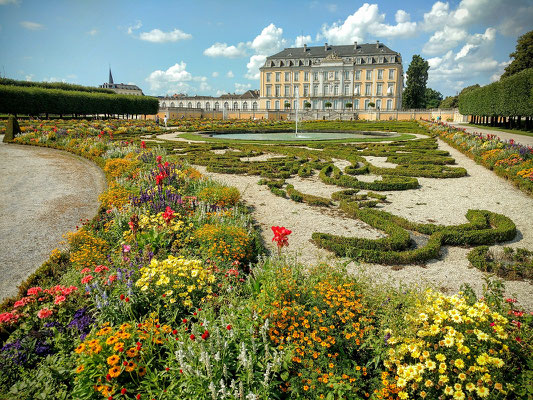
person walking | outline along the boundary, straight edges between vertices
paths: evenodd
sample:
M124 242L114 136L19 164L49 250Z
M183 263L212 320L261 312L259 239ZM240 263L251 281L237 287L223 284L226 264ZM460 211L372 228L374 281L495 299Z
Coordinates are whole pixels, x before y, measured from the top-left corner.
M164 124L166 128L167 126L167 119L168 121L166 114L164 118Z

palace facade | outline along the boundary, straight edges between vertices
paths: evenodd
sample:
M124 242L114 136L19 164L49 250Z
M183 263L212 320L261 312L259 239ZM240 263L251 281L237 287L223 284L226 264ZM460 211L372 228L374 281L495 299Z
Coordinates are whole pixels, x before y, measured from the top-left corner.
M403 72L401 55L379 42L372 44L334 45L311 47L288 48L267 58L264 65L260 69L260 108L268 110L294 110L298 102L298 109L325 110L329 109L336 110L397 110L401 108L401 99L403 88Z
M250 111L259 109L259 90L249 90L242 94L225 94L218 97L206 96L188 96L184 94L178 94L168 97L159 97L159 103L160 109L177 108L183 108L191 110L195 109L207 111Z

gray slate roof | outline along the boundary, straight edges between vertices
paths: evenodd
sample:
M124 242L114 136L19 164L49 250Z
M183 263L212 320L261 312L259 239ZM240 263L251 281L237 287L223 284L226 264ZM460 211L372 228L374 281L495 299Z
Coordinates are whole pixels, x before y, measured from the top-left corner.
M382 43L379 43L379 49L375 43L371 44L357 44L357 50L354 49L354 44L348 45L327 45L327 51L325 45L320 46L306 47L304 52L304 47L292 48L286 48L280 52L271 56L267 57L267 60L276 59L305 58L324 58L334 52L334 53L340 57L355 56L388 55L401 55L397 52L393 51Z

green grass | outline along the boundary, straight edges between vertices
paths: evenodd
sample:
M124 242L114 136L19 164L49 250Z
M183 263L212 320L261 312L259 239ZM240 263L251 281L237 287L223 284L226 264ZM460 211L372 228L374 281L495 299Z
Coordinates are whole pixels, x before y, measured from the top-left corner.
M178 135L178 137L189 140L209 142L212 143L240 143L244 144L248 143L275 144L285 144L306 145L306 144L319 142L336 143L363 142L377 142L395 140L393 141L416 139L415 135L403 133L396 137L372 138L366 139L362 138L346 139L324 140L315 140L281 141L271 140L267 141L255 140L220 139L204 136L200 134L187 132Z
M500 131L515 134L526 136L533 137L533 133L532 131L528 131L515 129L507 129L505 128L488 126L475 124L469 124L467 125L461 125L466 127L477 128L495 131Z

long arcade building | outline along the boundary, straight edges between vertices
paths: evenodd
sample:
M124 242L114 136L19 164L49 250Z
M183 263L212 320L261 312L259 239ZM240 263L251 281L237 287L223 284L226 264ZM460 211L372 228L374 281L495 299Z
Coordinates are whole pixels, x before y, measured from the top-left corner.
M297 101L299 109L324 110L328 109L339 110L397 110L401 108L401 97L403 89L403 72L401 55L379 42L372 44L359 44L355 41L353 45L328 45L313 47L288 48L267 58L264 65L260 69L260 109L275 110L295 109Z

